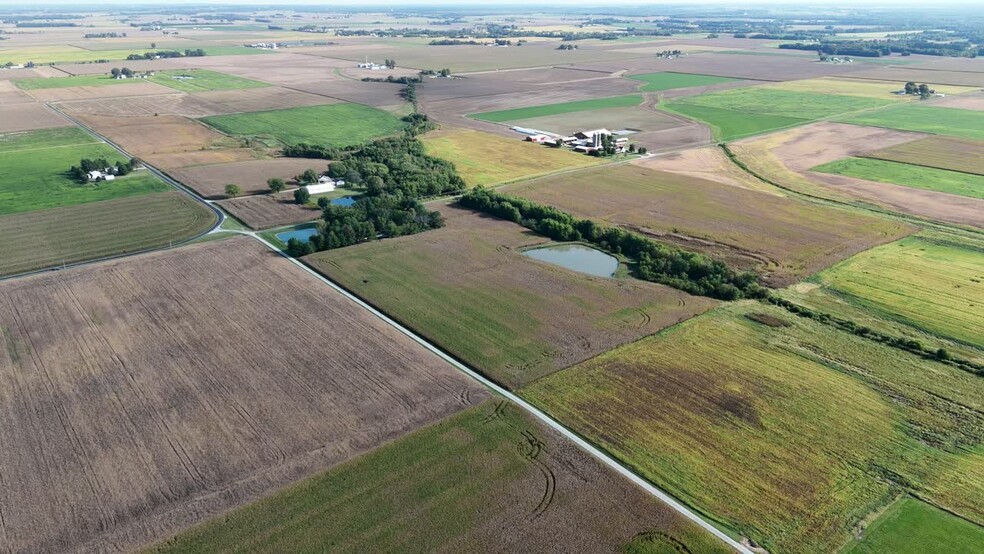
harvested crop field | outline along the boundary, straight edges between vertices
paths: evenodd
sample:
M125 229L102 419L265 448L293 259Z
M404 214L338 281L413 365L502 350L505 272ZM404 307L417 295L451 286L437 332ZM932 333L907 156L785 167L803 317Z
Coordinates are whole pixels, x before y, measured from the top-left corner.
M169 170L168 174L175 179L192 188L201 195L208 198L225 198L225 184L236 184L244 194L253 194L270 191L266 180L276 177L288 180L308 169L323 171L327 164L326 160L297 158L274 158L263 160L255 160L233 163L189 167Z
M132 550L355 456L488 397L485 391L445 362L251 238L236 238L0 284L0 320L7 347L0 351L0 396L5 407L0 433L4 447L0 462L5 485L0 492L6 546L15 551Z
M984 175L984 141L937 136L933 136L873 151L867 153L866 157L899 162L916 165L969 173L979 175Z
M321 215L321 211L315 208L299 205L294 202L290 193L273 195L256 195L219 201L219 205L240 221L255 230L300 223L318 219Z
M429 133L421 139L428 154L452 162L459 173L469 186L497 184L542 175L569 168L585 167L600 164L601 159L573 153L563 149L556 149L519 140L518 136L512 139L478 131L456 129Z
M0 133L6 133L71 126L71 123L42 104L22 104L0 105Z
M230 138L194 120L178 116L113 117L84 115L77 118L83 122L136 156L143 157L166 153L179 153L204 150L218 144L229 143Z
M899 320L918 328L980 348L984 347L984 253L972 247L949 242L928 240L915 236L861 253L817 275L818 281L851 301L891 319Z
M219 106L187 94L169 93L171 94L83 100L60 102L58 107L68 113L75 115L87 115L117 117L152 116L156 115L171 116L198 117L227 113Z
M915 68L911 67L880 67L876 68L860 67L858 71L852 71L851 76L856 78L865 79L895 81L903 83L909 81L920 83L943 85L953 85L971 87L984 87L984 72L941 70L942 71Z
M984 481L970 477L984 470L982 447L984 381L969 372L911 355L753 300L723 307L540 380L520 391L523 396L616 456L679 499L773 552L832 552L853 537L856 524L907 490L980 524L984 521Z
M305 258L313 266L502 384L512 388L710 309L716 302L651 283L629 279L596 278L530 259L520 253L526 247L550 242L516 224L445 205L435 206L446 216L447 227L417 235L317 253Z
M862 156L869 152L912 141L925 135L872 127L865 127L824 122L763 137L734 143L729 146L739 160L754 172L783 186L807 194L844 201L862 202L930 219L977 226L984 225L984 213L979 200L910 187L904 187L841 176L809 172L814 165L852 156Z
M197 99L208 102L210 106L216 106L216 114L263 111L309 106L332 104L338 100L314 94L278 87L264 87L259 88L222 91L214 91L195 93L191 96Z
M812 171L852 177L867 180L919 188L980 199L984 199L984 176L915 165L872 158L847 158L813 167Z
M400 120L387 112L361 104L337 103L323 106L300 107L290 109L206 117L202 121L230 135L263 137L271 137L285 144L309 143L314 144L326 144L342 147L361 143L374 138L397 133L405 126Z
M207 231L216 221L212 212L177 191L169 191L11 215L0 216L0 275L10 275L70 263L145 250L177 243Z
M612 108L620 108L638 106L643 100L641 95L629 95L625 96L566 102L554 104L548 104L490 112L470 114L469 117L490 122L509 122L541 117Z
M254 80L204 69L191 69L187 70L173 70L157 72L150 80L173 89L185 92L199 92L221 90L233 90L257 88L269 86L265 83Z
M722 149L716 146L709 146L704 148L690 149L659 156L642 159L635 162L637 165L659 171L677 174L728 185L766 192L780 196L784 195L781 190L766 184L741 169L735 164L729 160Z
M754 269L772 286L789 284L865 249L905 236L915 230L909 226L843 209L824 206L756 190L727 185L683 175L662 172L634 163L586 170L505 187L504 192L521 196L585 217L631 229L689 249L700 251L744 269Z
M51 88L31 90L30 94L40 102L58 102L80 100L87 100L133 96L156 95L174 93L172 89L150 82L142 81L119 86L77 86L58 88Z
M964 95L956 97L949 97L945 99L934 102L934 105L951 108L984 111L984 95L977 94L973 95Z
M217 550L316 552L330 544L333 552L364 552L368 543L376 551L455 552L506 552L510 551L607 552L624 551L627 547L678 548L674 552L726 553L727 547L586 455L569 442L506 402L487 401L245 508L184 533L152 549L156 552L213 552Z
M217 148L202 150L146 155L141 158L158 168L168 170L193 166L232 163L258 159L267 159L267 154L248 148Z

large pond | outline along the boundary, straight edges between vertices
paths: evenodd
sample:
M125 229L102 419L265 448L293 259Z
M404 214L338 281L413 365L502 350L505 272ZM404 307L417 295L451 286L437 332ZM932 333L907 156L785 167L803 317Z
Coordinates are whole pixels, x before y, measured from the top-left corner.
M319 231L314 227L307 227L309 228L298 229L282 232L275 235L279 240L286 244L291 238L295 238L303 242L307 241Z
M529 257L593 276L610 277L614 275L619 265L618 259L604 252L579 244L566 244L537 248L524 251L523 254Z

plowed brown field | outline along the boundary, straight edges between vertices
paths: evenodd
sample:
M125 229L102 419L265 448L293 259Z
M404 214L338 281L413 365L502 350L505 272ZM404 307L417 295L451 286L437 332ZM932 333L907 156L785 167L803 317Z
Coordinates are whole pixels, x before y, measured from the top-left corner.
M326 160L298 158L275 158L264 160L254 160L234 163L198 166L170 170L169 173L172 177L189 186L203 196L211 198L225 198L224 186L228 184L237 184L244 194L254 194L268 191L267 179L276 177L288 180L308 169L323 171L327 164Z
M317 209L299 205L293 201L290 193L275 195L257 195L220 201L219 205L239 220L251 228L256 230L311 221L320 217L321 211Z
M239 238L0 284L0 321L5 347L0 350L0 511L3 515L0 550L19 552L131 550L333 465L486 398L488 393L430 352L254 240Z

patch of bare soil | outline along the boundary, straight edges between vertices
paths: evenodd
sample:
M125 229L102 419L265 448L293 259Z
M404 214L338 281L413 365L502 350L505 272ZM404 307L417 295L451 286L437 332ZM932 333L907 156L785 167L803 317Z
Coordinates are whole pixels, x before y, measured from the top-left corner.
M54 112L49 108L41 104L33 103L29 104L7 105L0 104L0 133L14 132L30 130L70 126L71 124L64 118Z
M244 194L255 194L269 192L267 180L274 177L288 180L308 169L323 171L327 164L326 160L297 158L274 158L263 160L255 160L231 163L188 167L169 170L169 175L192 188L204 197L215 199L226 198L224 189L226 184L236 184Z
M299 205L294 202L289 193L274 195L257 195L220 201L219 204L237 219L251 228L256 230L311 221L320 217L321 211L315 208Z

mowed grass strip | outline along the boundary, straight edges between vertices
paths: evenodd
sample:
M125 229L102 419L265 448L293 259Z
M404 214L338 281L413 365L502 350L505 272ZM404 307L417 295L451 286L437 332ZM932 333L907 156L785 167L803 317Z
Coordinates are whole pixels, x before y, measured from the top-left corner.
M367 544L376 552L508 551L520 544L535 551L619 551L639 535L661 537L667 545L686 547L688 552L726 553L726 546L614 475L599 472L593 460L564 444L512 405L487 402L381 447L361 457L148 549L158 553L189 553L234 550L238 552L323 552L327 546L333 552L364 552ZM547 509L537 517L529 517L542 499L545 484L549 495Z
M444 215L448 224L444 228L416 235L316 253L305 258L311 265L506 387L514 388L627 341L634 340L711 308L717 302L651 283L630 279L595 278L535 260L521 254L526 247L550 242L516 224L458 208L431 205Z
M485 121L500 123L537 117L549 116L591 110L636 106L642 103L642 96L638 95L621 96L560 103L471 114L468 117Z
M941 136L932 136L867 153L865 157L880 159L980 175L984 175L984 141Z
M400 132L404 127L404 123L388 112L364 105L351 103L334 104L205 117L201 121L229 135L260 137L271 137L285 144L312 143L343 147L362 143L368 140Z
M215 216L211 211L175 190L46 210L37 212L0 216L0 275L10 275L63 264L135 252L176 243L206 231L215 223Z
M984 253L974 247L964 247L955 243L929 240L915 236L875 248L857 255L819 274L817 278L820 283L855 302L884 316L902 321L929 332L982 348L984 344Z
M646 92L651 92L699 86L704 86L728 82L738 81L739 79L709 75L669 72L651 73L627 76L631 79L641 81L645 83L640 90Z
M565 149L557 149L479 131L465 130L453 130L427 135L422 140L428 154L452 162L459 173L469 186L491 185L548 174L565 169L586 167L603 163L602 159L573 153Z
M125 160L120 154L105 143L97 142L78 129L55 129L29 132L5 136L0 142L0 215L40 210L169 190L167 185L150 173L140 170L111 181L81 184L67 173L71 167L78 164L82 158L104 158L111 163Z
M910 104L846 116L837 120L846 123L921 132L980 140L984 140L984 111Z
M913 165L905 163L877 159L852 157L831 162L814 167L810 171L842 175L873 181L906 186L976 198L984 199L984 176Z
M984 482L967 477L984 470L982 443L984 382L975 375L878 344L758 302L748 301L726 306L537 381L519 393L677 497L731 529L748 536L772 552L832 552L852 538L855 525L905 490L918 491L920 495L977 522L984 522Z
M797 91L781 90L764 86L737 89L682 98L663 104L664 109L707 123L715 132L715 136L720 140L732 140L768 131L781 129L848 112L876 108L894 103L894 100Z
M149 78L150 81L184 92L198 92L222 90L233 90L265 87L270 85L259 81L204 69L194 69L190 70L172 70L156 72L154 76Z
M940 554L961 554L978 551L984 546L984 528L912 497L904 497L890 507L865 529L862 537L841 550L841 554L923 554L929 552Z

